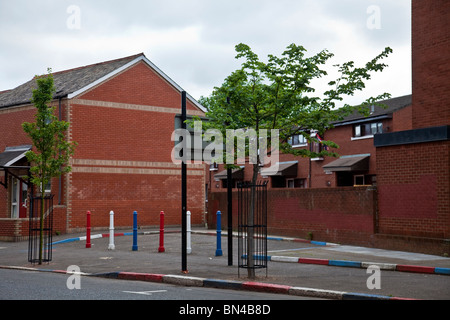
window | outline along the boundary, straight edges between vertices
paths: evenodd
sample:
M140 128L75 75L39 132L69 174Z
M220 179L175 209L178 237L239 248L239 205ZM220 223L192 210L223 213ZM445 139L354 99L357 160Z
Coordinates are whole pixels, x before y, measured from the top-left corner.
M25 218L27 213L27 203L28 189L28 185L17 178L13 177L11 180L11 218L14 219L21 218Z
M354 175L354 185L356 186L361 185L365 185L365 179L364 175Z
M44 192L45 193L50 194L51 192L51 180L45 185Z
M19 180L18 180L14 178L12 180L11 202L11 218L15 219L19 217Z
M307 145L307 141L305 137L301 134L296 134L298 135L293 135L293 136L289 138L288 143L292 146L294 147L299 146L305 146Z
M311 151L317 153L319 153L323 151L323 145L321 143L314 141L312 141L311 144Z
M372 123L358 124L354 126L354 136L355 138L372 136L376 134L380 134L383 133L383 126L382 122L374 122Z
M306 179L287 179L287 188L306 188Z

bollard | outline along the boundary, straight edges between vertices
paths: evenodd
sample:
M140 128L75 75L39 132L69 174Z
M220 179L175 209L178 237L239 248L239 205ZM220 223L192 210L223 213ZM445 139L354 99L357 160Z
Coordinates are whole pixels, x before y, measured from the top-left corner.
M219 210L217 213L216 223L217 225L217 247L215 255L218 256L222 256L221 241L221 213Z
M134 211L133 216L133 240L132 251L138 251L137 238L137 211Z
M87 226L86 231L87 229L86 242L86 248L91 248L91 212L89 211L87 211Z
M192 250L191 245L191 212L189 211L187 211L187 254L191 254Z
M114 212L112 211L110 211L110 223L109 232L110 230L109 239L109 243L108 250L115 250L114 239Z
M164 243L164 211L161 211L160 214L160 242L158 250L158 252L165 252Z

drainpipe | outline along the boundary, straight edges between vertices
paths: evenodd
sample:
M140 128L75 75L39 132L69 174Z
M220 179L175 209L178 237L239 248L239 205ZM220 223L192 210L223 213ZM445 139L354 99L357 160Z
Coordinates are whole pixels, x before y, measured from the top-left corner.
M62 187L62 178L60 174L59 178L58 189L58 205L61 205ZM63 120L62 119L62 97L59 97L59 111L58 109L59 115L59 121Z

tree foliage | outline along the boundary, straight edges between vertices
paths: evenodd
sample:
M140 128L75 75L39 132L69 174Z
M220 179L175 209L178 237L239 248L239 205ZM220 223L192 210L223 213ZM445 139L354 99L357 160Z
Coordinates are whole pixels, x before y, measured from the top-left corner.
M362 67L356 67L353 61L334 66L338 72L338 78L328 83L329 89L321 94L317 93L311 82L328 75L324 67L333 55L327 49L307 58L305 47L294 44L289 45L280 57L269 55L267 62L261 61L248 45L241 43L235 47L237 53L236 58L244 60L240 68L230 74L220 87L215 87L210 97L203 97L199 100L207 109L208 123L204 123L204 128L221 129L224 135L226 129L254 128L258 133L258 129L280 129L280 148L282 152L306 157L329 156L337 156L326 147L319 153L306 149L293 149L287 141L294 134L303 134L308 141L313 140L329 147L339 148L333 141L319 141L309 134L309 130L315 130L321 135L328 129L332 127L332 123L357 110L368 114L370 106L389 97L387 93L368 98L356 107L346 104L337 109L337 103L365 88L365 82L370 81L372 73L382 71L387 65L380 62L393 51L387 47L377 56Z
M54 88L54 80L50 68L48 76L36 76L37 89L33 90L31 102L35 105L37 111L35 115L35 122L30 123L25 121L22 125L23 129L32 141L34 148L26 153L27 160L31 163L30 174L30 181L41 191L40 234L39 259L39 264L42 264L43 240L43 230L45 186L50 182L51 178L60 176L64 173L70 172L71 168L68 164L69 158L74 152L76 143L66 141L66 132L70 126L68 122L58 120L55 114L55 108L48 104L53 100Z
M59 121L55 113L55 107L47 105L53 100L54 88L54 80L50 68L48 76L36 76L37 89L33 90L32 102L35 106L37 110L34 123L24 122L22 125L23 129L31 139L35 150L28 151L26 155L28 160L33 165L30 169L31 177L31 182L40 189L49 183L50 179L71 171L71 167L67 165L70 157L74 151L76 143L66 141L66 132L69 127L69 123L64 121Z

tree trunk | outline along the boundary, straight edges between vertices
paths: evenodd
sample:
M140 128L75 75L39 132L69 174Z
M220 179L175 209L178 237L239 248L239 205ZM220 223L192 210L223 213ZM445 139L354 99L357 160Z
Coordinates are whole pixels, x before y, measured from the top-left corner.
M44 218L45 208L44 204L45 200L44 198L44 194L42 191L41 195L41 199L40 218L40 234L39 253L39 265L43 264L42 263L43 257L43 236Z

